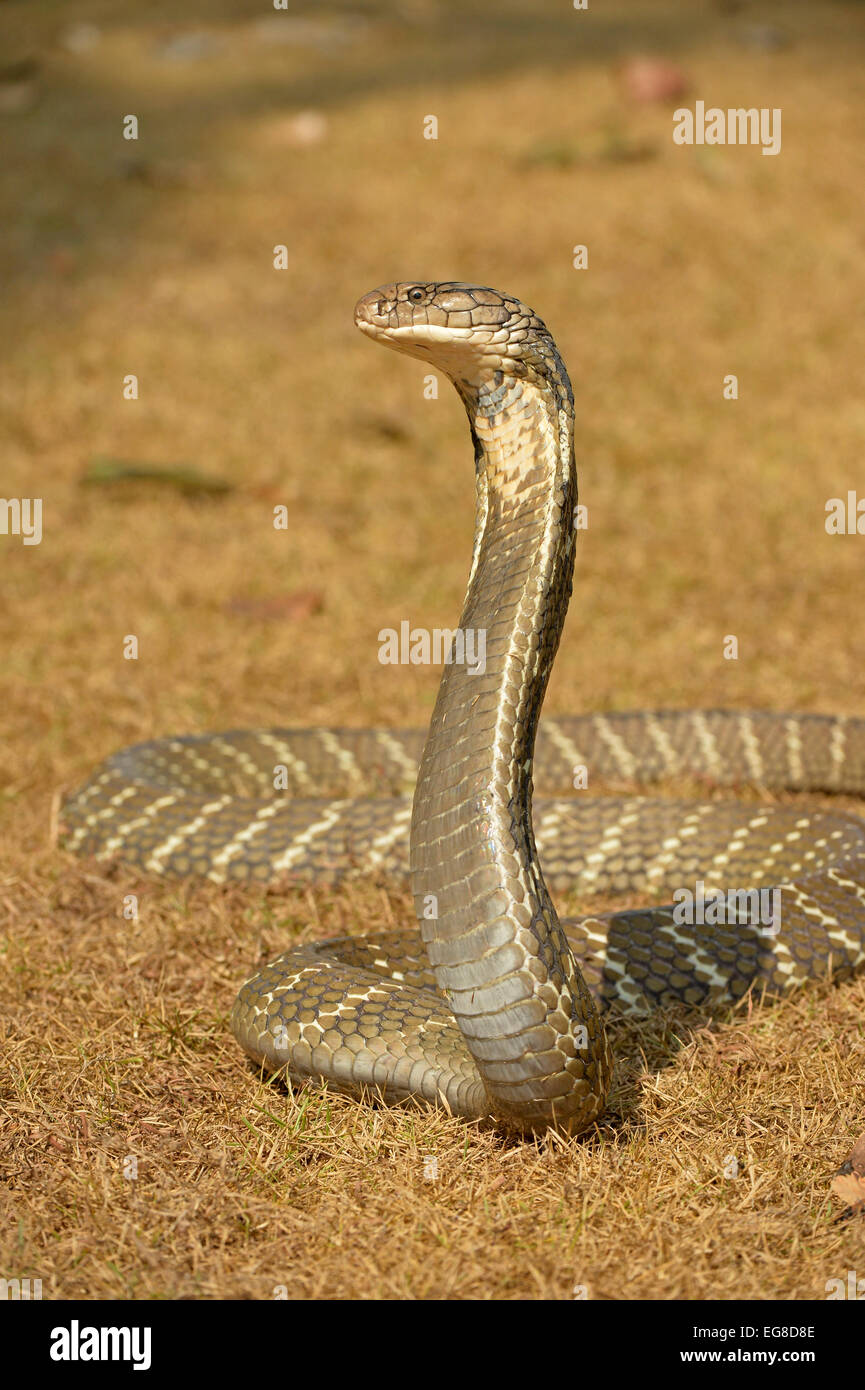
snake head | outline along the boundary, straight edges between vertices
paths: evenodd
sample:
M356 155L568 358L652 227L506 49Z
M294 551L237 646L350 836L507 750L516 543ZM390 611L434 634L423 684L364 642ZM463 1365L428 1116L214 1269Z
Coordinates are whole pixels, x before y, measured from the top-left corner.
M470 382L496 371L518 376L554 374L558 379L566 375L552 338L542 320L520 300L489 288L460 282L433 282L405 281L379 287L362 296L355 307L355 322L362 332L382 344L430 363L456 382Z

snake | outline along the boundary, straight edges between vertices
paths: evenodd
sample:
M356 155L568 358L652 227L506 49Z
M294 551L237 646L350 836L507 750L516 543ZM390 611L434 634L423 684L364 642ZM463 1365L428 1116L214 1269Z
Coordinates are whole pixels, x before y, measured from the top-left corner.
M241 987L231 1014L231 1030L254 1063L271 1074L393 1104L411 1100L520 1134L578 1134L597 1124L607 1102L613 1063L605 1018L611 1009L640 1014L667 1005L741 1001L751 990L778 997L814 979L848 977L865 963L865 822L854 813L772 796L786 791L865 795L865 718L732 710L609 711L538 719L572 591L578 517L574 395L568 373L546 324L518 298L484 287L458 282L400 282L375 289L358 300L354 321L367 338L419 360L452 382L467 412L475 458L476 522L467 591L457 630L451 630L429 730L283 728L205 733L143 742L110 756L62 807L63 843L75 854L122 861L148 875L285 884L385 874L410 883L417 926L296 945L262 967ZM560 920L551 893L642 893L648 905ZM679 800L640 789L679 775L720 787L760 787L760 800ZM596 795L588 784L607 779L627 784L628 795ZM467 660L470 634L483 660Z

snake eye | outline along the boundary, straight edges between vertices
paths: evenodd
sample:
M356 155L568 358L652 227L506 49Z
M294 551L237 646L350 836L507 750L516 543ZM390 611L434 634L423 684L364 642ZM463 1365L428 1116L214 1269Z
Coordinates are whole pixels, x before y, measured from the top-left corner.
M411 301L417 303L421 302L424 297L424 293L422 289L418 287L415 287L408 291L407 298Z

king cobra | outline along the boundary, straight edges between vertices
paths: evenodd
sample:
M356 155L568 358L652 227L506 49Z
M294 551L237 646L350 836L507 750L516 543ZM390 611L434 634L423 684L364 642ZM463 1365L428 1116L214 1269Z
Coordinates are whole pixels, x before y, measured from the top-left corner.
M419 928L296 946L242 985L230 1021L241 1046L267 1071L395 1101L412 1097L516 1132L585 1131L603 1112L612 1065L600 1013L611 1005L637 1013L671 1002L737 1001L752 989L778 996L812 978L849 975L865 961L865 825L858 817L785 803L599 797L582 790L586 776L648 783L673 774L778 790L865 793L865 719L710 711L587 715L545 720L535 747L539 716L572 587L577 493L572 386L551 334L533 311L511 296L468 284L405 282L378 288L358 301L355 323L367 337L419 359L451 379L467 410L475 452L477 523L467 593L428 732L276 729L161 739L129 748L108 759L64 807L65 844L77 853L124 860L149 874L268 881L338 878L375 871L410 877ZM547 886L609 894L642 890L674 902L560 922ZM460 661L458 636L484 633L485 662ZM755 912L770 890L770 916ZM546 797L531 807L534 782Z

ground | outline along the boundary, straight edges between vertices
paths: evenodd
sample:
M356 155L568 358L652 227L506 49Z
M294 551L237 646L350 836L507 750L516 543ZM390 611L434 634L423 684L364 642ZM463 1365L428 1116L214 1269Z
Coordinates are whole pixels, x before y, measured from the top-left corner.
M861 215L864 13L861 5L620 3L578 12L565 5L426 1L310 6L306 27L262 3L6 2L0 15L3 54L30 66L0 73L2 496L43 498L42 543L1 534L0 984L4 1030L1 1275L42 1278L44 1298L359 1297L823 1298L827 1280L865 1267L863 1222L842 1222L828 1185L862 1125L865 984L817 985L778 1007L753 1001L719 1018L662 1017L614 1028L617 1084L599 1129L580 1140L517 1143L447 1117L268 1087L246 1066L225 1024L239 981L291 941L412 920L400 885L246 891L154 882L66 855L54 836L60 800L115 748L158 735L251 725L422 726L432 710L438 670L377 662L379 628L455 623L469 564L473 498L470 441L455 393L425 399L421 365L374 349L352 326L352 305L363 291L394 278L467 279L518 294L549 322L574 380L581 493L590 523L579 539L575 595L547 701L548 711L720 706L865 714L860 593L865 537L826 534L826 501L865 490ZM783 110L783 150L673 145L672 101L635 105L623 91L623 61L653 53L680 67L692 101ZM183 493L164 483L82 483L95 458L198 468L233 485L225 494ZM127 115L138 116L138 142L122 138ZM138 895L138 922L123 917L127 895ZM588 268L574 269L574 246L588 247Z

